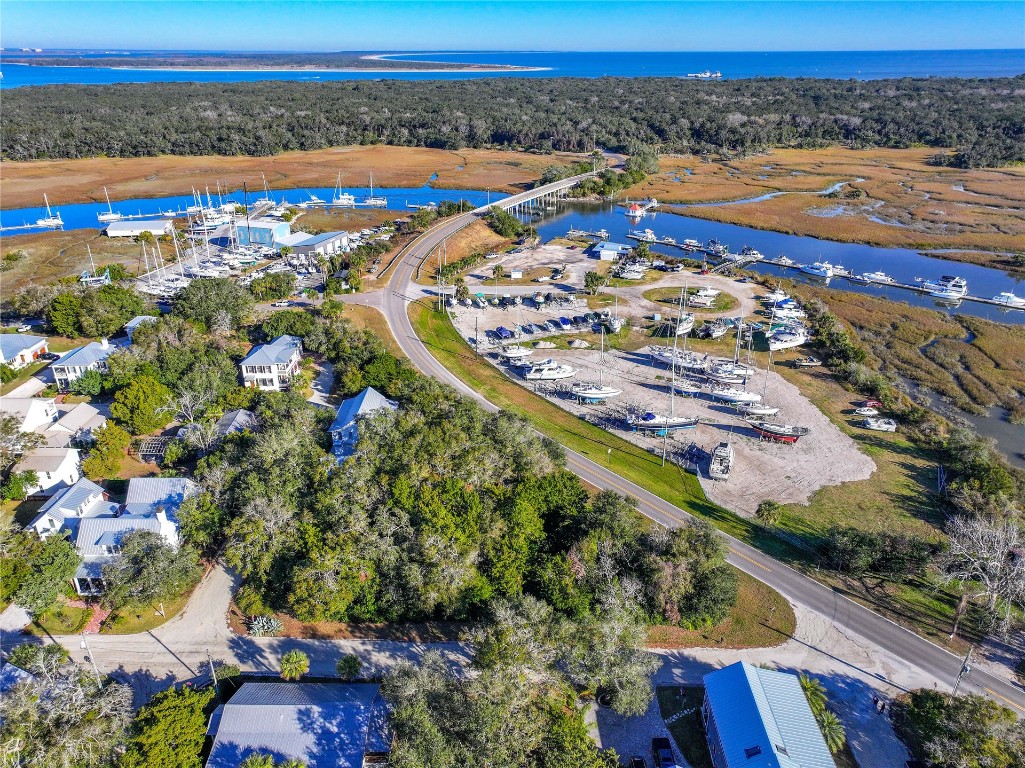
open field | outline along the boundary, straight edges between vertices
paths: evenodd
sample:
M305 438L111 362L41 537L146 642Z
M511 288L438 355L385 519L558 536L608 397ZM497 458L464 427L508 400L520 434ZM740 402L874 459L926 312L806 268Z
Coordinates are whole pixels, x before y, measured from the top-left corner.
M404 358L405 356L398 344L382 312L373 307L347 303L344 307L343 316L350 320L359 328L369 330L381 340L389 352L399 358Z
M407 215L408 211L393 210L378 208L344 208L342 209L308 209L292 223L293 231L305 231L311 234L340 230L347 231L357 231L391 223L396 219Z
M519 191L551 165L566 165L581 159L576 155L484 150L451 150L377 145L341 147L307 152L290 152L268 157L170 156L139 158L100 158L2 163L4 209L41 205L44 191L53 205L103 200L104 185L113 200L192 194L190 190L219 182L234 190L246 182L251 190L262 190L264 175L271 190L298 187L331 187L340 171L344 186L363 186L373 172L375 184L384 187L419 187L429 183L436 188L491 189L504 192Z
M842 241L917 248L956 248L968 250L1003 251L1025 250L1025 167L966 170L927 165L935 149L885 149L857 150L834 147L817 150L780 149L741 160L705 162L695 157L662 157L662 171L626 191L630 197L654 196L662 202L687 204L743 200L777 192L789 193L766 200L705 207L676 207L672 210L691 216L757 228ZM848 182L834 199L817 194L841 182Z
M17 260L12 268L2 273L4 299L23 287L51 283L63 277L76 277L91 267L87 247L91 248L94 261L98 269L112 263L121 263L132 274L142 271L141 246L130 239L111 239L104 236L96 229L52 231L14 236L3 236L2 249L4 253L19 250L25 251L27 255Z

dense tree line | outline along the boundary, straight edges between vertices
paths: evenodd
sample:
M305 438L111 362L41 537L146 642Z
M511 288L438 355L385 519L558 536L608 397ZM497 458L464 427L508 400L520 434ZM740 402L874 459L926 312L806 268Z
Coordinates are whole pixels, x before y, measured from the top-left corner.
M99 86L57 85L14 89L6 93L1 134L4 160L99 156L210 155L270 155L290 150L314 150L331 146L379 143L446 148L497 147L586 152L596 145L627 153L639 143L663 152L744 154L774 146L813 147L828 145L957 148L957 154L941 161L968 167L994 166L1025 159L1025 75L1014 78L972 79L942 78L862 81L850 80L763 78L707 83L672 78L524 79L484 79L478 80L124 84Z

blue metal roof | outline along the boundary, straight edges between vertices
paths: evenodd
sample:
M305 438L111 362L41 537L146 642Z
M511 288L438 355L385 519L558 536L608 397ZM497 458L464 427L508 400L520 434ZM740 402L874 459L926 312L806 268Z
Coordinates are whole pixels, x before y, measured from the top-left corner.
M713 712L728 768L836 768L796 675L757 667L744 662L738 662L704 676L705 691Z
M633 249L628 245L607 241L601 241L593 246L594 250L614 250L622 252L628 252Z
M46 342L46 338L32 335L10 333L8 334L0 334L0 362L5 362L14 358L19 354L34 347L41 342Z
M359 419L383 408L394 410L398 408L397 403L384 397L381 393L372 387L368 387L357 395L344 401L339 407L335 419L330 428L333 439L333 451L336 457L340 460L351 454L353 448L358 438L358 427L357 423Z
M80 366L87 367L104 360L120 348L116 345L108 343L106 348L99 342L92 342L70 352L54 363L52 367Z
M153 515L161 508L173 519L184 500L198 491L198 486L189 479L180 477L164 478L149 477L151 478L134 478L129 481L125 507L129 513L139 515Z

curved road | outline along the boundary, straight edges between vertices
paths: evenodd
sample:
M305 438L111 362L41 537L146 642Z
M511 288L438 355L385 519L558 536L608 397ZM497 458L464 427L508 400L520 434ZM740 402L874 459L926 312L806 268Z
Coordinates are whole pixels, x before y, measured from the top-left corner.
M963 661L958 657L746 544L727 536L731 564L777 590L789 600L826 617L834 624L858 634L912 667L917 667L945 688L951 687ZM390 285L383 298L383 310L400 347L420 371L452 386L492 411L500 410L466 385L432 356L417 336L407 313L407 304L423 296L413 279L418 266L444 240L473 221L483 211L479 209L444 221L408 244L396 261ZM568 467L583 480L599 488L610 489L638 499L638 510L653 520L669 526L681 525L691 517L688 513L585 457L566 448ZM962 681L961 688L987 695L1025 716L1025 690L976 668ZM539 192L534 190L504 199L499 203L503 208L528 200ZM569 187L583 176L546 186L540 191L554 191ZM832 649L819 649L828 654Z

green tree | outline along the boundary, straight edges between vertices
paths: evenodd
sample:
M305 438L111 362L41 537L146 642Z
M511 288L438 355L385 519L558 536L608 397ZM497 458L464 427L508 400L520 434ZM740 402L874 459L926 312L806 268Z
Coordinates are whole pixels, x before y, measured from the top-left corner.
M186 685L179 689L173 688L155 695L151 701L140 709L132 724L132 734L119 768L163 768L168 765L180 768L199 768L202 764L201 753L206 732L207 710L215 694L214 688L198 689L190 685Z
M602 287L606 286L608 282L607 278L599 273L594 271L588 271L585 275L585 290L591 295L597 295Z
M841 751L846 744L846 735L845 730L839 718L832 711L824 710L816 716L817 722L826 744L831 753L835 754Z
M297 650L292 650L284 654L281 659L281 667L280 674L281 678L287 681L296 681L309 672L309 657L304 652Z
M284 299L293 294L296 288L296 275L290 272L278 272L264 275L252 281L249 288L254 297L261 301Z
M31 489L38 485L39 481L38 474L33 470L27 470L22 472L13 472L9 475L7 480L0 489L0 497L7 501L25 499Z
M32 450L45 442L45 437L37 433L25 433L20 430L21 420L13 414L5 412L0 412L0 472L5 471L17 462L19 456Z
M37 675L52 675L55 671L68 662L70 655L66 648L58 643L52 642L45 645L40 645L36 643L23 643L10 650L7 659L13 665Z
M775 501L770 499L766 499L759 503L756 512L756 517L764 524L770 526L774 526L781 520L783 506Z
M79 313L79 329L82 335L96 337L108 337L114 335L127 321L143 312L145 306L143 301L132 289L116 284L108 284L82 295Z
M71 383L69 390L72 394L83 396L97 396L102 392L104 384L104 376L97 370L91 368Z
M465 279L461 277L457 277L454 283L455 287L455 298L459 301L464 301L470 297L470 290L466 283Z
M282 335L293 335L304 339L312 333L316 325L316 321L312 315L303 311L290 310L273 313L261 326L261 331L264 337L269 340Z
M110 410L113 417L136 435L146 434L163 427L170 422L174 414L168 407L174 397L172 391L159 381L149 376L139 376L115 394Z
M88 455L82 463L83 472L89 479L96 480L115 478L120 470L121 465L131 441L131 437L128 432L112 422L108 422L93 433L96 442L90 450Z
M63 536L53 534L48 537L30 558L30 570L23 578L19 589L14 600L36 618L55 605L63 593L70 590L70 581L76 572L81 560L74 546Z
M251 315L253 304L252 294L234 281L226 278L204 278L193 280L188 286L177 293L172 304L173 314L198 322L209 329L215 316L220 312L226 312L235 328L240 327Z
M410 218L412 227L415 231L422 232L429 228L432 223L439 216L436 212L426 208L420 208L414 212Z
M107 607L120 608L126 605L144 606L177 597L197 582L200 572L198 558L194 550L186 545L175 549L157 531L137 530L126 534L120 541L120 552L114 560L104 565L102 571L105 587L102 600Z
M799 678L800 685L804 694L813 713L817 718L826 710L826 690L823 684L816 678L800 673Z
M353 680L359 677L362 666L360 659L354 654L344 654L339 659L336 665L336 671L338 676L344 680Z
M80 335L80 317L82 301L78 295L71 293L62 293L53 298L47 311L48 322L57 334L71 338L76 338Z

